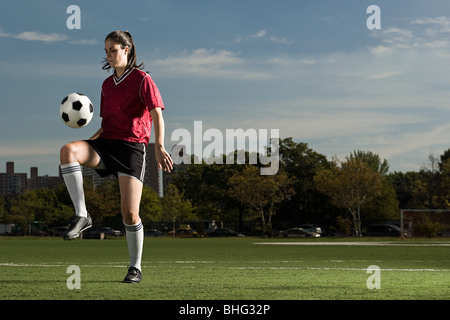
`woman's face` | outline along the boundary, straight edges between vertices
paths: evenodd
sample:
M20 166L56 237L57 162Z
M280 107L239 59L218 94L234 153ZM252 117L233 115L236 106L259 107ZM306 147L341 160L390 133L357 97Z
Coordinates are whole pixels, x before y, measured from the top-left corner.
M120 44L114 43L111 39L107 39L105 42L105 49L106 57L109 63L112 68L125 68L127 65L128 61L128 57L127 57L129 49L130 48L126 47L122 49Z

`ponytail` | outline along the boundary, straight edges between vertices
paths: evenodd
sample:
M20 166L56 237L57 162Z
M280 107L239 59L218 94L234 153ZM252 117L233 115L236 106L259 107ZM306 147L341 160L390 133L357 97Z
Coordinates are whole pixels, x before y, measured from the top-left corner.
M137 62L137 58L134 40L130 33L127 31L112 31L104 40L111 39L115 43L120 45L122 49L129 46L129 52L127 56L128 61L126 69L135 68L142 70L144 68L144 64L142 61L138 66ZM103 64L102 68L104 70L109 70L112 68L106 58L103 60Z

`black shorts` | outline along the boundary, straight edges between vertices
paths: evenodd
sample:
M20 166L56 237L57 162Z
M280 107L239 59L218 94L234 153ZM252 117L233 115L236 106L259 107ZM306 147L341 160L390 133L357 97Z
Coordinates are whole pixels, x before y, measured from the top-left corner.
M104 165L94 170L102 177L105 177L112 174L117 177L124 175L133 177L143 182L144 180L146 161L146 145L143 143L136 143L120 140L113 140L101 138L99 138L92 140L84 140L96 151Z

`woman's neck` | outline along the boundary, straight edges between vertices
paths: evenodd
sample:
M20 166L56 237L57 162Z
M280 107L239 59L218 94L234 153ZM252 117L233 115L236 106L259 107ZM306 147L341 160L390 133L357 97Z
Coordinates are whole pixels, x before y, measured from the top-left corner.
M117 67L119 68L115 68L115 73L118 79L119 78L120 78L126 70L126 67Z

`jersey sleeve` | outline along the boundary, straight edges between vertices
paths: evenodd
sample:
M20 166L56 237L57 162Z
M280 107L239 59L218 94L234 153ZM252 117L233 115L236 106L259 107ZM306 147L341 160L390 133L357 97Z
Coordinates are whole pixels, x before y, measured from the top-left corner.
M155 108L159 108L164 109L164 104L160 92L158 88L152 79L150 75L147 74L142 81L141 85L140 96L141 100L146 106L149 111Z

